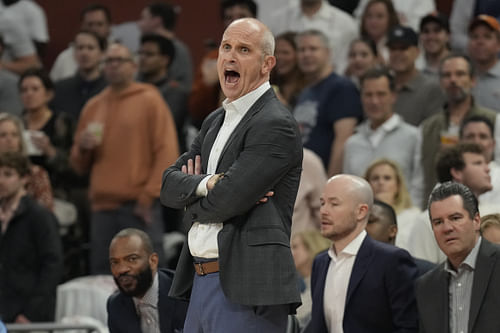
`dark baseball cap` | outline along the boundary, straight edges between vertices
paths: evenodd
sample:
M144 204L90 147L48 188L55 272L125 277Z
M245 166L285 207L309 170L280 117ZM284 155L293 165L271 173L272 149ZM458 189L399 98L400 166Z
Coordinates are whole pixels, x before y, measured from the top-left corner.
M500 33L500 24L497 19L491 16L482 14L477 16L476 16L469 26L468 32L469 31L470 32L476 28L477 26L482 25L486 26L493 31Z
M418 46L418 36L412 28L401 26L397 26L390 30L387 36L387 42L386 44L390 49L391 45L395 45L414 46Z
M432 22L438 24L440 27L448 32L450 32L448 18L442 14L440 13L434 12L432 13L427 15L422 18L420 22L420 26L419 27L421 33L423 28L426 24L427 24Z

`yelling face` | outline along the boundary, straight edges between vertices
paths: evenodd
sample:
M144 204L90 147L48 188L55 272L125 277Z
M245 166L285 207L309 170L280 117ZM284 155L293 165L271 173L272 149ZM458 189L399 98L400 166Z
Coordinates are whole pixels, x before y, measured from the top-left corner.
M275 58L271 55L265 55L263 51L263 44L265 25L254 19L242 19L234 22L228 27L224 33L219 51L217 63L217 67L220 84L223 92L230 102L234 101L259 87L260 85L269 80L269 74L275 64Z

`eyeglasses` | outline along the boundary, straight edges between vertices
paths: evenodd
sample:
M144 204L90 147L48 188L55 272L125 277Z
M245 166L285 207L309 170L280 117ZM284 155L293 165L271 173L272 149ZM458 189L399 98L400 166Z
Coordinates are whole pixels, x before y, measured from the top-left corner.
M105 65L110 65L114 63L121 65L126 62L131 62L133 61L132 58L120 57L115 57L111 58L107 58L103 61Z

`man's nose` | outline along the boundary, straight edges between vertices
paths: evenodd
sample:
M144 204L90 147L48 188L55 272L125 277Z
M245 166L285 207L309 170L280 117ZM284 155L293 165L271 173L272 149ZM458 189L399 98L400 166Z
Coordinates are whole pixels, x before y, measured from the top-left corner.
M128 273L127 272L131 269L124 263L118 263L117 265L116 263L116 268L115 268L118 274Z

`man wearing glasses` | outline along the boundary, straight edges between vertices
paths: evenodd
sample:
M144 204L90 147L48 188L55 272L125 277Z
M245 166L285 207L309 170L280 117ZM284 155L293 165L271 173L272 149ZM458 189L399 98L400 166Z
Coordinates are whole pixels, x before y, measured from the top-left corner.
M185 151L185 144L184 140L183 129L187 114L187 105L189 94L189 90L184 87L171 77L170 69L176 56L174 43L169 39L163 36L155 34L150 34L141 36L141 43L139 53L138 81L152 84L156 86L159 90L172 113L175 123L181 151Z
M107 260L107 252L112 236L122 229L131 227L143 230L151 236L156 252L161 255L162 225L159 201L161 172L175 161L179 154L177 136L173 119L168 107L155 87L141 83L134 82L137 66L130 52L124 45L113 44L108 47L104 61L104 74L109 84L107 88L87 103L80 117L71 154L71 164L78 173L90 173L90 185L89 189L92 212L91 219L90 248L90 270L92 274L109 274L109 266Z

